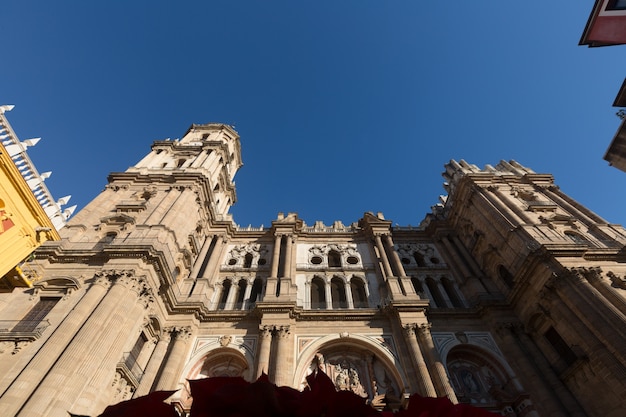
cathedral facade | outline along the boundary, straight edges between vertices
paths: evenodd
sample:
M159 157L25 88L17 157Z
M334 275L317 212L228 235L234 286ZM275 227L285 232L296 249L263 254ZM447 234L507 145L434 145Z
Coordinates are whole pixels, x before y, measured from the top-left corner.
M0 409L5 416L66 417L68 413L96 416L108 405L159 390L179 390L171 399L184 415L192 401L186 380L217 376L241 376L251 382L265 372L275 384L303 389L306 375L319 368L328 374L338 389L351 390L379 409L399 409L411 392L474 405L508 416L626 416L626 229L612 225L564 194L547 174L539 174L512 161L480 169L463 161L445 164L446 195L418 227L397 227L381 214L366 213L355 224L305 224L295 213L279 214L269 227L238 227L228 212L236 200L233 178L241 165L239 134L224 124L193 125L180 141L155 141L149 154L126 172L110 174L107 187L60 231L61 240L41 245L33 261L44 274L32 287L0 292Z

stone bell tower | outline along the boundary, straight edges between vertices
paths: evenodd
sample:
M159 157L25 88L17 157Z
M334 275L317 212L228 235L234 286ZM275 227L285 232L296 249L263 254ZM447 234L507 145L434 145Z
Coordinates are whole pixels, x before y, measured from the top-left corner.
M3 308L3 320L15 320L20 332L10 331L16 337L3 343L20 354L15 361L3 361L0 366L0 407L6 415L33 416L65 416L69 412L87 415L97 414L108 404L127 399L135 393L168 388L172 378L178 378L179 352L194 331L194 315L188 306L177 306L177 282L188 275L207 239L205 235L213 226L232 227L229 209L236 199L233 179L241 163L239 136L232 127L222 124L191 125L181 140L163 140L154 142L150 153L126 172L112 173L104 190L61 231L61 240L45 246L36 256L36 266L43 271L42 279L32 289L13 296L8 308Z

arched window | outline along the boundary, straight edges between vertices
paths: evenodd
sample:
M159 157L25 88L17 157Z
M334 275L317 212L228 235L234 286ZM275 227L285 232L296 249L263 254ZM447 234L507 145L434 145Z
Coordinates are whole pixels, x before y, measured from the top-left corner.
M251 253L247 253L244 258L244 268L249 268L252 266L253 256Z
M415 291L418 295L422 296L424 292L422 285L419 279L415 277L411 277L411 282Z
M565 236L570 239L573 243L588 245L589 243L583 236L575 232L570 231L566 231L565 233L564 231Z
M332 308L348 308L345 289L345 285L343 280L337 277L333 277L331 281L331 286Z
M460 308L464 307L463 303L460 298L455 288L453 283L447 278L443 278L441 281L444 288L449 298L452 303L453 307Z
M229 293L231 289L231 281L229 280L225 280L222 284L222 290L220 296L220 300L218 305L218 309L223 309L225 308Z
M460 345L452 349L448 355L447 360L448 373L455 392L460 403L467 403L491 410L503 408L502 398L515 398L519 393L512 384L506 384L511 378L503 367L490 355L472 347Z
M323 280L318 277L314 277L311 282L311 309L323 309L327 307L326 305L325 284Z
M249 302L249 307L252 307L255 302L261 300L262 290L262 288L263 284L261 279L257 278L258 279L255 279L252 287Z
M353 277L350 281L350 286L352 295L353 303L354 308L368 308L367 296L364 282L359 278Z
M330 250L328 254L328 266L331 267L341 267L341 258L340 253L334 250Z
M501 280L511 289L514 285L514 279L512 275L505 266L501 265L499 265L498 270L498 274Z
M422 254L418 252L415 252L413 255L417 264L418 267L425 267L426 265L424 258Z
M446 307L446 305L442 295L439 290L437 283L433 278L429 277L426 280L426 284L433 298L433 302L435 303L435 307L440 307L438 308Z
M238 284L238 289L236 301L234 307L234 309L242 309L244 300L245 293L247 285L247 284L246 280L242 279L241 279Z

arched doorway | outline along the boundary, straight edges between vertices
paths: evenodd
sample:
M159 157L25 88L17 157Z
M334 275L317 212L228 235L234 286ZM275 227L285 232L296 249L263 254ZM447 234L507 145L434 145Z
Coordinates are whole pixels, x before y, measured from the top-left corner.
M333 382L337 390L344 390L351 391L367 400L374 406L379 409L397 410L406 387L400 376L393 356L362 336L343 337L333 340L329 340L324 343L317 343L306 350L298 364L296 386L300 385L300 390L306 386L306 376L319 370L325 373Z

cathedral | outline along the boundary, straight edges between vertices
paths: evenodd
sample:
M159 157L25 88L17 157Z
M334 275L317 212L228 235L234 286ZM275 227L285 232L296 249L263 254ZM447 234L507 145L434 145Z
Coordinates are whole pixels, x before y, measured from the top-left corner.
M443 176L447 193L417 227L395 226L380 213L366 213L352 224L307 224L294 213L279 213L269 227L238 227L228 212L236 197L233 179L241 165L240 138L231 126L213 123L191 126L180 140L154 141L150 152L128 171L112 173L104 190L60 230L60 240L44 242L28 264L41 275L30 287L1 288L0 297L0 409L3 416L38 417L97 416L108 405L159 390L178 390L170 399L184 417L192 402L187 381L214 376L240 376L252 382L264 373L277 385L303 389L306 376L320 367L340 389L352 391L380 410L400 410L411 393L470 404L508 417L620 417L626 415L626 229L609 223L562 192L549 174L540 174L512 160L483 168L461 161L447 162Z

